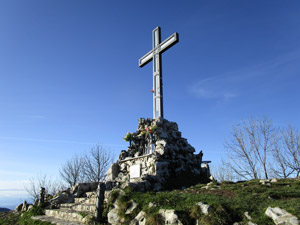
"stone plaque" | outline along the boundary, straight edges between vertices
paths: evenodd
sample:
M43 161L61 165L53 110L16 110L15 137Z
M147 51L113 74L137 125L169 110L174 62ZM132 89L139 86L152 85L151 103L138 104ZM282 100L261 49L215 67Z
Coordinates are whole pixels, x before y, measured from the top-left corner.
M140 165L132 165L130 168L130 179L133 178L139 178L141 174L140 175L141 171Z

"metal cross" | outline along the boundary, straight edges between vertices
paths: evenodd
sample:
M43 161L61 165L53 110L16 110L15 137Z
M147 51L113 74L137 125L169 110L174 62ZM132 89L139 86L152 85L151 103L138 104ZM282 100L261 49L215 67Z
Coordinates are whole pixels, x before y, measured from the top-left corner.
M176 33L176 32L161 43L161 36L160 27L158 27L153 30L153 49L141 58L139 60L139 67L142 67L148 63L152 60L153 60L153 118L155 119L160 117L163 118L163 99L162 78L161 53L162 53L175 44L179 41L178 33Z

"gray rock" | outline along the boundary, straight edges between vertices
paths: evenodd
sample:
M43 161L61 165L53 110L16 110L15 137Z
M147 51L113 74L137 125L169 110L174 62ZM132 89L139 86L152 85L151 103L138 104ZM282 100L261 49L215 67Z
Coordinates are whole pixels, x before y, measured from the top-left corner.
M252 219L252 217L248 214L250 213L246 211L244 214L244 215L247 219L251 221Z
M273 207L268 207L265 213L268 217L272 218L273 222L277 225L299 225L300 223L300 222L296 216L294 216L283 209L282 209L278 207L272 208Z
M126 211L125 214L131 214L133 210L137 207L137 203L135 201L131 200L130 205Z
M148 205L149 208L155 207L157 205L154 203L150 202Z
M268 179L263 179L265 180L260 180L259 183L263 185L265 185L270 184L270 180Z
M160 209L159 212L160 215L164 218L165 222L165 224L179 225L183 225L181 221L179 220L178 216L175 211L176 210L172 210Z
M211 210L211 207L209 205L202 202L198 202L197 204L200 208L203 214L208 215L210 210Z
M166 188L169 180L173 180L174 176L179 176L189 174L200 179L207 178L210 176L209 161L203 166L206 168L202 168L202 151L198 154L194 154L195 150L181 134L178 130L178 125L175 123L162 118L154 120L140 118L137 131L133 135L133 140L128 150L122 150L118 162L112 165L108 172L105 180L108 191L117 188L131 186L124 183L135 183L134 187L142 191L152 190L159 191ZM140 174L136 177L129 178L130 168L134 165L140 165ZM192 181L188 184L180 183L181 186L188 186L194 183ZM154 128L150 134L148 128ZM155 148L147 148L144 146L150 146ZM142 182L144 184L140 186L137 184Z
M51 202L59 204L65 203L69 203L74 202L74 195L69 192L69 190L65 190L67 191L62 191L57 193L50 201Z
M21 211L24 212L26 212L28 210L28 206L29 206L25 200L24 203L23 203Z
M246 224L249 225L257 225L257 224L250 221Z
M110 167L108 171L107 170L107 174L105 180L107 181L111 181L115 179L118 175L120 171L120 168L118 163L113 163Z
M146 223L146 216L145 212L141 211L130 223L130 225L145 225Z
M17 212L21 212L22 211L23 203L19 204L17 207L16 205L15 211Z
M70 193L77 197L82 197L83 194L87 192L95 191L96 190L98 186L98 182L95 182L91 183L81 183L77 184L72 187L71 186Z
M118 224L122 224L124 222L118 215L118 208L113 208L112 211L111 209L107 215L108 220L109 224L118 225Z

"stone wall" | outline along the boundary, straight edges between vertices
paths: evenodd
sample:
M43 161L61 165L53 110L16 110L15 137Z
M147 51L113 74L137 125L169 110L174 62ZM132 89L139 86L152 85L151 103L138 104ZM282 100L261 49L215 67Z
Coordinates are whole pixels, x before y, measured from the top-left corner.
M160 118L155 120L151 119L139 119L138 127L136 132L131 134L129 132L124 138L131 143L127 150L122 150L120 155L118 161L111 166L107 174L106 181L106 185L108 190L115 188L123 188L130 186L140 191L152 190L157 191L191 185L196 183L208 181L209 173L209 168L205 172L201 166L203 153L194 154L195 150L181 134L176 123Z

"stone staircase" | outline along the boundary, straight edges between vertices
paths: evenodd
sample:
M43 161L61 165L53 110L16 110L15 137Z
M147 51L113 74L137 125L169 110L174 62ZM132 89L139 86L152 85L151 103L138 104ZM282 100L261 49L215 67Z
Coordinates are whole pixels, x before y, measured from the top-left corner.
M45 211L45 215L41 216L36 216L32 217L32 219L50 222L54 224L61 225L78 225L87 224L89 218L93 218L96 208L96 196L97 198L96 192L86 192L86 197L76 198L74 203L65 203L61 204L59 209L46 209Z

